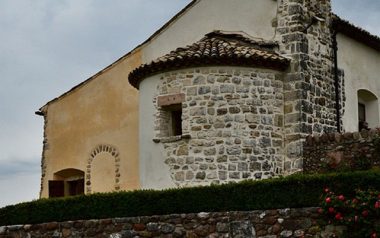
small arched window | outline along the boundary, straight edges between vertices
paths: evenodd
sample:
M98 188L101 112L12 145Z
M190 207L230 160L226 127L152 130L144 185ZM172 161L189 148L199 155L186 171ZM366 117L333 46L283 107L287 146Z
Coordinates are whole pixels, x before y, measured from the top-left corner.
M378 99L376 95L368 90L363 89L359 89L357 94L358 98L358 124L359 130L369 128L374 128L379 127L379 108Z

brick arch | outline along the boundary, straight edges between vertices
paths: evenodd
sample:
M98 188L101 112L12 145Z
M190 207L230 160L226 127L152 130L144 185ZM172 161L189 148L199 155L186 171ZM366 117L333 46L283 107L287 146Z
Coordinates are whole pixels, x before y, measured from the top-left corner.
M98 154L103 153L107 153L112 156L115 160L115 177L114 190L118 191L119 189L120 191L120 156L119 152L117 148L111 145L102 144L97 146L96 146L91 152L87 162L86 177L85 179L86 183L86 190L87 194L92 192L91 185L91 181L92 163L94 159Z

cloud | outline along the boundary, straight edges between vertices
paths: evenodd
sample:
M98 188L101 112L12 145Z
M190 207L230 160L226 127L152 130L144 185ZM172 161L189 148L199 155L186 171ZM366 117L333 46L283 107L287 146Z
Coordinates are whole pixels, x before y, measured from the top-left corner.
M332 0L333 11L338 15L347 20L348 20L357 26L361 27L365 29L373 34L380 35L380 27L378 23L378 20L380 16L380 2L377 0L365 0L361 1L353 0Z
M15 159L4 161L2 161L0 169L0 180L2 180L8 178L16 177L21 175L32 174L40 174L40 159L33 158L31 159L27 159L19 160Z
M15 157L37 157L41 154L42 142L43 118L37 116L33 113L48 101L58 96L102 69L143 41L161 25L185 5L189 1L181 0L168 0L159 2L151 0L113 0L112 4L106 1L94 0L64 0L60 1L42 0L38 1L26 0L2 0L0 4L0 37L2 41L0 48L0 72L1 76L0 99L0 109L1 113L0 122L0 142L3 146L0 161ZM143 14L144 20L139 20Z
M9 205L17 204L17 203L30 201L38 199L39 194L40 182L40 178L39 174L21 174L15 177L4 178L0 179L0 187L2 191L0 199L0 208Z

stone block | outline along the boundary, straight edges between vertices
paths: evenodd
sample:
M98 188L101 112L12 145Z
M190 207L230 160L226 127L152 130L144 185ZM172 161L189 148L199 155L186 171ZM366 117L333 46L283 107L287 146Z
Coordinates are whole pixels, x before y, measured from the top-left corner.
M239 162L238 165L238 171L248 171L248 163L244 162Z
M203 170L202 172L197 172L196 175L196 179L203 180L206 178L206 174Z
M285 123L297 123L301 121L301 117L300 113L288 113L290 114L286 114L285 117Z
M208 174L207 175L207 179L217 179L218 177L218 175L216 171L213 171Z
M219 163L223 163L227 162L228 157L226 156L228 155L221 155L223 156L218 156L217 159L218 164Z
M232 179L240 179L240 172L229 172L229 178Z
M198 107L194 108L191 108L190 111L190 116L202 116L206 115L206 108L204 107Z
M284 123L284 119L283 115L276 114L274 118L274 126L281 127L283 127Z
M189 153L188 146L186 145L181 145L183 146L179 146L179 148L177 150L177 156L181 156L188 155Z
M256 233L255 229L253 225L250 221L232 221L230 227L231 231L231 235L232 237L241 238L256 238Z
M228 112L227 108L220 108L218 109L217 110L217 115L224 115L228 113Z
M230 155L240 155L241 153L241 147L239 146L231 146L233 147L228 147L227 150L227 154Z
M250 123L259 123L260 121L260 116L258 115L250 114L246 114L245 116L245 120Z
M227 171L218 171L218 174L219 180L226 180L227 178Z
M266 116L261 116L261 123L264 125L272 125L273 123L272 116L268 116L264 115Z
M229 113L234 114L240 113L241 109L238 107L230 107L229 109Z
M211 90L210 86L200 86L198 89L198 94L201 95L207 94L211 92Z
M172 105L175 104L179 104L185 101L185 94L181 93L177 93L177 94L166 95L160 96L157 97L157 103L159 107Z
M194 178L194 173L191 171L187 171L186 174L186 178L185 176L186 180L193 180Z
M208 148L210 149L205 149L204 152L205 156L209 156L217 154L216 153L216 148Z
M201 85L206 83L206 78L203 76L199 76L195 77L193 81L193 85Z
M235 89L236 88L232 85L230 85L224 84L226 85L221 85L220 88L220 93L234 93Z

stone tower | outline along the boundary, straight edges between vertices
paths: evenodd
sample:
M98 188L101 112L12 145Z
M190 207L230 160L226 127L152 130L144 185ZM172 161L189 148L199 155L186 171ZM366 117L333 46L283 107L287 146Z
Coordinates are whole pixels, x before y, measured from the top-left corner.
M332 20L331 4L330 0L279 0L278 14L276 36L280 46L280 54L291 58L292 62L284 79L284 115L285 119L284 128L284 138L286 154L284 164L285 173L290 173L302 169L302 147L303 139L307 134L333 132L337 130L337 122L336 97L334 71L333 33L331 28Z

